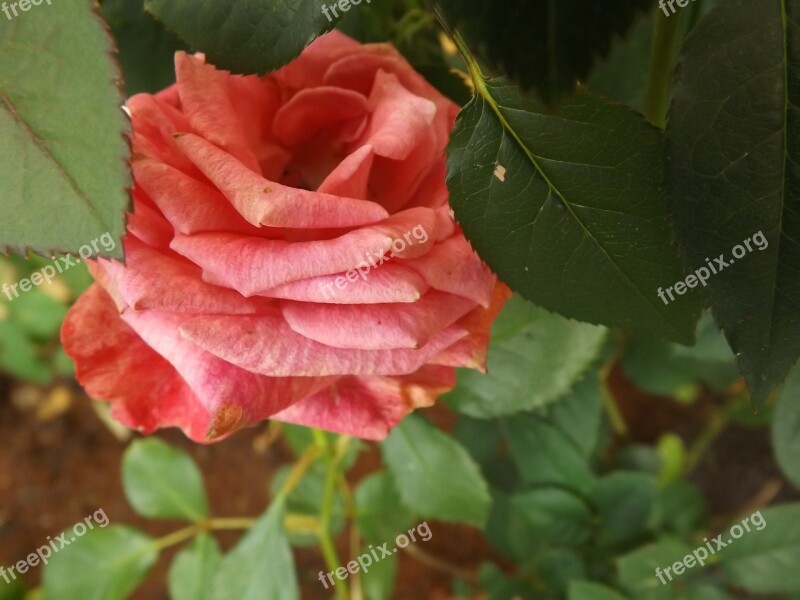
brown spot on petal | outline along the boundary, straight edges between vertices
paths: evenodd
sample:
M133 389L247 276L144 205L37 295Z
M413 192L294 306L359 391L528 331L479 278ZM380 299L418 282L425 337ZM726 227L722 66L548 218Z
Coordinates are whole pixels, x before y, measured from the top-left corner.
M180 132L176 132L172 134L173 139L179 139L182 137L187 135L187 133Z
M269 187L265 187L263 191L263 193L271 193L272 191L273 190Z
M213 416L206 433L206 441L212 441L218 438L231 433L243 427L246 423L244 417L244 411L240 406L228 404L221 406Z

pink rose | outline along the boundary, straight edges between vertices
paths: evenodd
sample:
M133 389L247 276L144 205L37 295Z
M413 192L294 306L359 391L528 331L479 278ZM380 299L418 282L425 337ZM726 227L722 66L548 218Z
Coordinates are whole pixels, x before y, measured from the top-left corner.
M289 66L264 77L233 76L204 63L202 56L176 55L177 84L153 96L143 94L131 98L134 201L125 239L126 265L104 259L89 266L97 282L75 304L63 325L62 336L67 353L75 360L77 377L92 397L112 402L114 417L146 434L160 427L178 426L195 441L212 441L267 417L378 440L414 408L428 406L454 386L454 367L483 368L490 327L508 293L471 249L450 214L445 179L445 149L457 110L387 45L362 45L335 31L319 39Z

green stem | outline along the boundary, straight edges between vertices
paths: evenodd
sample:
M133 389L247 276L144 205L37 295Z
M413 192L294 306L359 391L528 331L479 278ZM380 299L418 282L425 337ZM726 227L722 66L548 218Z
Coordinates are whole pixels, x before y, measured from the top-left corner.
M152 545L160 551L168 547L175 545L192 538L201 533L216 530L242 530L251 528L256 522L257 518L214 518L210 519L205 519L155 540Z
M321 449L316 443L308 447L301 457L294 465L289 475L281 487L276 494L274 500L276 502L284 502L294 489L303 477L308 469L319 456Z
M649 71L649 79L646 92L645 103L645 113L650 122L661 128L665 127L669 96L670 83L680 29L680 18L676 13L668 16L661 10L656 10L655 25Z
M335 449L331 447L328 439L324 432L314 428L313 432L316 445L324 454L326 465L325 481L318 536L323 556L329 572L334 572L341 566L341 562L336 551L330 532L336 484L339 474L339 468ZM347 584L344 580L339 580L335 590L337 599L346 600L349 596Z
M685 475L689 475L697 467L706 451L714 440L724 431L730 420L728 413L725 409L721 409L714 414L704 429L694 441L687 452L684 473Z

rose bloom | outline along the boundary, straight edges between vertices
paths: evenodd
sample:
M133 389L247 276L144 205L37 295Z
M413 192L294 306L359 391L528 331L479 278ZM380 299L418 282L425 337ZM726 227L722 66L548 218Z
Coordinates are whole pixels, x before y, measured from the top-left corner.
M65 349L75 362L77 378L93 398L110 401L115 419L147 434L160 427L178 426L193 440L209 442L267 418L326 429L369 439L380 439L412 409L429 406L455 384L455 366L483 369L491 324L509 293L475 254L454 221L448 205L445 150L458 108L431 86L389 45L362 45L335 31L318 39L291 64L266 76L235 76L205 64L203 56L176 55L177 84L155 95L140 94L126 103L132 118L133 207L124 241L126 264L103 259L89 264L96 283L74 304L62 328Z

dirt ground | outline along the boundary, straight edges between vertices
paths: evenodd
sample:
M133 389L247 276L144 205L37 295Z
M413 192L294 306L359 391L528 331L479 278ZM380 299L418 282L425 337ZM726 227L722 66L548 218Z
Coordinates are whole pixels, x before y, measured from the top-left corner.
M182 527L180 523L147 521L134 515L123 495L119 469L125 445L101 422L87 398L72 384L63 382L58 390L39 390L0 379L0 565L9 565L33 551L46 539L102 507L112 523L135 525L158 537ZM262 448L264 427L243 431L222 443L204 447L189 442L176 430L158 434L162 439L189 452L199 464L205 477L214 516L254 516L262 513L268 502L268 484L276 469L292 461L292 453L281 443ZM715 441L693 477L706 494L713 514L738 515L755 506L799 498L784 483L773 460L767 430L732 426ZM625 381L616 369L611 383L635 440L652 443L663 431L674 431L689 440L702 428L704 408L683 409L668 400L644 395ZM473 528L430 522L435 535L425 545L424 552L463 570L475 571L487 558L505 564ZM412 556L400 554L396 600L449 599L451 573L422 563ZM295 554L304 599L326 598L316 577L324 565L318 550L297 550ZM132 598L136 600L166 600L166 570L176 548L163 554L152 574ZM378 467L377 447L367 444L349 478L353 484ZM427 413L446 428L454 417L442 406ZM217 536L225 549L232 547L241 534L223 533ZM27 584L37 585L42 571L35 567L26 576ZM339 556L347 556L346 534L339 536Z

